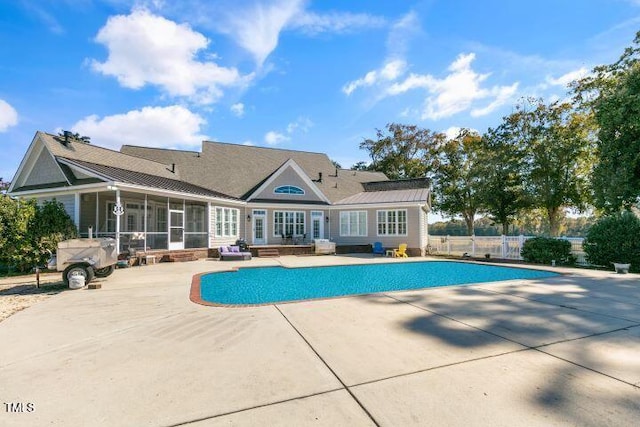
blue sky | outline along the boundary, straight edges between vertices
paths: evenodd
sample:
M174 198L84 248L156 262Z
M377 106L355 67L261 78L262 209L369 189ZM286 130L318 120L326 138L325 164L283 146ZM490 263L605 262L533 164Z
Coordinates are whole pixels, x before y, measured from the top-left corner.
M486 0L371 1L233 0L132 1L124 0L0 0L0 142L4 154L0 160L0 177L10 181L36 130L56 132L66 128L91 137L94 144L117 149L124 143L160 147L198 149L203 139L323 152L347 167L368 157L357 145L390 122L415 124L441 132L464 126L482 131L497 124L521 96L541 96L549 100L566 97L566 83L598 64L614 62L640 27L640 0L540 0L533 2Z

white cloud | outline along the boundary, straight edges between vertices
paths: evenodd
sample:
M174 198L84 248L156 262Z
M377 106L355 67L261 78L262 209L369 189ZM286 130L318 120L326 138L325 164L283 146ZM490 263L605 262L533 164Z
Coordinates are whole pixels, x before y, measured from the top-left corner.
M447 139L454 139L458 137L460 133L460 132L463 128L455 126L452 126L441 132L445 134L445 135ZM477 129L471 128L465 128L472 133L480 134Z
M409 40L416 33L420 31L420 27L417 15L413 12L409 12L393 24L389 32L387 39L387 55L383 65L380 68L367 72L363 77L349 82L343 86L342 91L348 96L352 94L356 89L361 88L375 86L382 84L387 84L396 80L406 73L407 63L405 57Z
M394 81L404 73L406 69L406 62L403 60L397 59L386 63L379 69L370 71L361 78L350 82L345 85L342 90L346 95L350 95L357 89L363 87L367 87L375 85L381 82L385 82Z
M479 117L490 114L498 108L511 100L517 92L519 85L518 81L510 86L500 86L492 88L490 95L495 99L486 106L482 108L474 108L470 113L472 117Z
M24 1L26 2L21 2L22 6L28 10L47 27L49 31L55 34L61 34L65 33L65 29L57 20L54 15L51 14L44 9L33 2L28 2Z
M120 114L100 118L96 115L87 116L72 126L71 131L91 137L92 142L115 149L119 149L121 145L125 144L172 148L184 146L195 146L200 145L201 141L208 138L200 133L202 128L206 123L204 118L181 106L174 105L166 107L145 107L140 110L135 110Z
M280 144L280 143L289 141L291 139L290 137L278 132L274 131L270 131L266 133L264 138L265 142L269 145L275 145Z
M269 56L278 46L280 35L285 31L293 31L311 36L323 33L345 34L369 28L377 28L386 25L386 19L365 13L354 13L334 11L323 14L308 10L309 0L219 0L215 2L204 2L185 0L173 6L193 16L191 21L227 35L234 40L236 44L248 52L253 58L258 67L261 68ZM197 14L189 11L190 9L197 10Z
M289 25L289 28L298 29L307 34L313 35L326 32L335 33L342 33L353 32L361 29L374 28L378 28L387 24L384 18L362 13L358 14L341 12L332 12L325 14L319 14L312 12L306 11L293 16L293 18Z
M462 128L454 126L450 127L443 132L446 135L447 139L452 139L456 138L459 134Z
M230 108L231 111L235 116L240 118L244 116L245 112L244 108L245 108L244 104L242 103L234 103Z
M587 76L590 72L585 67L581 67L581 68L568 72L564 74L557 78L554 78L550 76L547 76L546 83L553 86L558 86L567 87L572 81L578 80Z
M287 129L287 134L292 134L295 132L299 131L303 133L307 133L311 127L315 124L307 117L303 117L301 116L295 121L288 124Z
M104 27L100 29L96 37L96 41L106 46L109 52L106 62L91 61L92 67L97 71L108 76L114 76L122 86L133 89L139 89L148 84L157 86L172 96L184 96L203 104L213 103L223 95L222 87L246 84L252 76L242 77L236 69L222 67L211 61L198 61L195 56L207 48L209 40L200 33L193 31L187 24L178 24L143 9L136 9L129 15L119 15L110 17Z
M393 24L387 38L386 45L389 57L396 58L404 58L408 48L408 44L411 38L421 31L418 15L412 11L405 15Z
M0 132L4 132L10 127L15 126L18 122L18 114L16 110L8 103L0 98Z
M230 35L238 45L252 54L257 64L260 68L265 60L277 47L280 33L284 28L294 17L302 12L305 2L301 0L277 0L267 5L257 2L242 10L235 9L229 12L229 17L218 29Z
M299 133L307 133L314 124L307 116L300 116L294 121L288 124L285 131L281 132L274 130L267 132L264 137L265 143L269 145L276 145L285 142L291 141L293 135Z
M482 83L488 78L490 74L479 74L471 68L471 64L475 58L475 54L461 54L448 68L449 74L440 79L428 74L421 75L411 74L402 82L395 83L387 89L387 95L398 95L416 89L424 89L428 92L421 118L435 120L450 116L469 109L475 101L485 99L492 99L491 103L483 108L473 110L472 115L478 116L487 114L506 102L517 91L518 83L507 86L495 86L489 89L482 87Z

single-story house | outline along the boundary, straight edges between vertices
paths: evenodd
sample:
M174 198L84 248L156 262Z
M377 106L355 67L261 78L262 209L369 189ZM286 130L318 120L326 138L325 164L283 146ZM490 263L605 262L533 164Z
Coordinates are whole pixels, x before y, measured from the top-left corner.
M383 173L337 169L326 154L205 141L200 152L124 145L119 152L91 144L66 132L60 136L37 131L12 181L8 193L13 197L34 198L40 201L55 199L62 202L84 238L89 234L114 237L121 251L133 248L152 250L215 249L244 238L250 246L309 245L315 239L330 239L343 252L369 246L378 240L389 249L407 242L410 255L423 255L427 244L427 216L430 209L430 191L428 179L389 180Z

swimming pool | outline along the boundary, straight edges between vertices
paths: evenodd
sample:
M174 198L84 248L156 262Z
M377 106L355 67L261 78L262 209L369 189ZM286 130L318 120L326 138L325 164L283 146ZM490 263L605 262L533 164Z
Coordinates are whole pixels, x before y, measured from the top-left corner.
M456 285L517 279L528 279L558 276L553 272L499 266L454 262L429 261L425 262L385 263L360 265L292 268L276 267L261 267L241 268L236 271L209 273L199 276L199 295L193 295L192 289L192 298L200 302L225 305L265 304L352 295Z

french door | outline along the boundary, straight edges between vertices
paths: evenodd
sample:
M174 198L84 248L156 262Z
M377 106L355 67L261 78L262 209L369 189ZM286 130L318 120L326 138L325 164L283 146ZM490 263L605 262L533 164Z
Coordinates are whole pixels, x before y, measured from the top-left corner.
M311 239L317 239L324 238L324 211L311 211L311 232L312 230Z
M253 210L253 244L258 245L267 243L266 236L267 236L266 223L266 211L262 210Z

